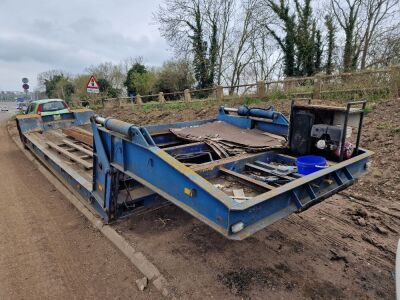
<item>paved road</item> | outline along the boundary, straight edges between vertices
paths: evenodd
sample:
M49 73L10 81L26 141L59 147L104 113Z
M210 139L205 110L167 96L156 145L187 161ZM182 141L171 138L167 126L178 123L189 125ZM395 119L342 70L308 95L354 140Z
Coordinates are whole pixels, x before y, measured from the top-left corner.
M1 102L0 100L0 108L4 106L6 106L10 109L9 110L8 112L1 112L0 110L0 122L2 122L9 119L17 110L16 109L16 104L11 102Z
M142 276L121 253L117 251L98 231L94 230L86 220L41 174L35 167L15 145L9 137L5 125L6 121L12 112L8 113L0 113L0 270L0 299L108 299L112 298L125 299L157 299L161 296L151 286L143 292L138 291L134 281Z

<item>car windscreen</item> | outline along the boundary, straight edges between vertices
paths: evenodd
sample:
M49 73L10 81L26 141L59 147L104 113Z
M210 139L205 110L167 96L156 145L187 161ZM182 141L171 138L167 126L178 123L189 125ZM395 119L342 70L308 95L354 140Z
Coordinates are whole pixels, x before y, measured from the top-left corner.
M53 102L49 102L41 104L41 111L44 112L48 112L62 110L68 107L63 103L65 102L57 101L51 101Z

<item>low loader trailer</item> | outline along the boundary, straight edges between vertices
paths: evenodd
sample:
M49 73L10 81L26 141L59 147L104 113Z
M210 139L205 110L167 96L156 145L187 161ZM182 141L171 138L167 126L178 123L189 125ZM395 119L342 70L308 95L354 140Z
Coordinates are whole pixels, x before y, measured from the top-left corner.
M46 116L31 114L17 116L16 121L22 143L55 175L106 223L127 217L133 217L161 205L172 203L208 225L229 239L242 240L278 220L296 212L300 212L322 201L355 183L358 178L366 173L371 152L359 146L365 106L365 101L348 103L345 107L322 106L292 102L291 114L289 119L272 108L249 108L244 106L237 108L220 107L216 118L160 125L138 126L112 118L102 117L87 109L78 109L62 115ZM324 159L324 163L314 164L314 171L305 172L299 164L300 158L309 155Z

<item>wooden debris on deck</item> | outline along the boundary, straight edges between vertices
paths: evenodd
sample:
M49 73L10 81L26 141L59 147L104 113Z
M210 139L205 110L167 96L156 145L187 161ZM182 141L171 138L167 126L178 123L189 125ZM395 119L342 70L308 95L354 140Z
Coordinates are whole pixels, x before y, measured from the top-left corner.
M75 139L76 140L92 147L93 145L93 134L90 132L81 128L77 127L70 127L72 128L68 128L62 129L62 132L66 135Z

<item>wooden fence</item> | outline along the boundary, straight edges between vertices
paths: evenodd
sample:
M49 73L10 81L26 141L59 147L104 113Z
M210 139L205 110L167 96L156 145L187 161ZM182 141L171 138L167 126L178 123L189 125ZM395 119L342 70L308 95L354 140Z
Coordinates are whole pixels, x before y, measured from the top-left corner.
M247 98L270 99L284 99L303 98L324 99L361 98L372 94L376 94L387 97L399 98L400 80L400 66L393 66L389 68L380 70L369 70L352 73L345 73L330 75L318 75L311 77L291 78L287 78L283 80L269 81L259 81L255 83L232 86L216 86L211 88L201 89L193 89L168 93L161 92L156 94L148 95L138 95L134 97L126 97L102 99L98 97L90 100L90 104L117 107L129 105L141 105L147 102L157 102L161 104L171 102L216 101L220 102L233 99Z

